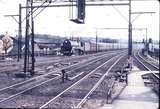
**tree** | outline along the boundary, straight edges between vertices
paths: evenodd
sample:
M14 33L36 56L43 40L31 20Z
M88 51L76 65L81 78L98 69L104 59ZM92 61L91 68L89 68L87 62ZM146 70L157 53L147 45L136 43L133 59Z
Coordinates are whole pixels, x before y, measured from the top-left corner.
M7 50L13 45L13 41L8 34L8 32L6 32L6 33L2 39L3 43L3 48L5 52L5 54L7 54Z
M4 52L3 51L3 42L4 41L0 40L0 53Z

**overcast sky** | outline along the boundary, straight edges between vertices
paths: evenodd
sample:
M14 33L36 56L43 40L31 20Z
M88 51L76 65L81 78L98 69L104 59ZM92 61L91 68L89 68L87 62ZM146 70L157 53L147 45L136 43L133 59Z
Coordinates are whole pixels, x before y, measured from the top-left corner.
M128 6L104 6L102 7L86 7L86 15L85 24L78 25L70 21L69 20L69 15L70 11L69 7L57 8L49 8L45 9L42 13L35 18L35 33L46 34L56 35L67 36L71 35L78 36L86 36L95 37L96 32L96 28L128 28ZM133 30L133 39L138 39L140 40L146 36L146 30L145 28L147 28L147 36L157 40L159 40L159 2L156 0L152 0L150 1L146 0L145 2L143 1L132 1L132 12L157 12L154 14L144 14L139 16L133 23L133 28L143 28L142 30ZM24 7L25 5L25 1L27 0L0 0L0 34L5 34L6 30L7 31L13 36L17 35L18 24L11 18L4 17L4 15L9 14L18 14L18 4L21 3ZM97 29L97 33L99 37L109 37L121 39L127 39L128 35L128 30L118 30L112 29L108 30L104 29ZM25 21L23 24L23 35L25 32ZM135 19L137 15L132 15L132 20L134 20ZM25 11L24 9L23 12L23 18L21 19L24 19ZM122 15L119 14L121 13Z

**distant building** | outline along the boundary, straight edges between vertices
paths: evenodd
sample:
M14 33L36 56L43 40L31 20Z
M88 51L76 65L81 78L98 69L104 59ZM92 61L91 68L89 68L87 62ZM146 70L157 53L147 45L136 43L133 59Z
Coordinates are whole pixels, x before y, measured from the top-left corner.
M54 36L44 35L35 34L34 43L35 47L34 45L35 54L53 54L51 53L55 51L55 49L60 48L60 46L63 40L62 38ZM12 37L13 43L13 49L8 53L11 55L16 55L18 52L18 37ZM22 49L21 47L22 54L24 54L25 46L25 39L26 38L22 37L21 43ZM31 53L31 46L30 44L29 50ZM31 44L31 43L32 42L28 43ZM31 39L30 40L31 42Z

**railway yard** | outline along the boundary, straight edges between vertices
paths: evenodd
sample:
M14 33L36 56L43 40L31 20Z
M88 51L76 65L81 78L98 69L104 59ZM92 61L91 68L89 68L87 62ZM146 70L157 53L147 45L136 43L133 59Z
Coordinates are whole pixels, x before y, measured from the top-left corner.
M156 0L13 0L0 0L0 25L1 23L0 30L0 109L68 109L160 109L159 96L160 87L159 58L159 13L159 2ZM9 19L5 17L10 17L14 22L9 21Z
M127 76L131 70L127 68L127 50L114 50L116 51L111 51L92 54L83 55L79 56L69 56L71 57L63 56L57 56L41 58L37 57L35 66L36 70L34 77L29 75L25 77L21 77L17 76L17 72L21 72L22 68L22 61L18 62L13 61L0 63L0 81L1 79L0 86L0 107L7 108L42 108L69 109L73 108L75 109L84 108L89 109L90 105L88 104L93 104L96 102L97 105L102 105L106 103L106 102L111 103L114 101L127 85ZM159 70L158 64L148 59L142 55L140 51L136 51L134 54L133 64L143 71L149 71L148 77L155 81L159 80L159 73L157 73ZM153 89L158 91L159 85L154 85Z

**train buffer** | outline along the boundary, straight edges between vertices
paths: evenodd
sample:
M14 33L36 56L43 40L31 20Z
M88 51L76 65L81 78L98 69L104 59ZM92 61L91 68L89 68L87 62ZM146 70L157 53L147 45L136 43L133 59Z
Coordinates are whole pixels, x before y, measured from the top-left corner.
M137 68L134 65L133 68L129 74L128 75L128 84L116 99L111 103L113 104L105 104L97 109L159 109L159 102L158 95L151 89L153 88L147 87L144 84L144 82L142 76L145 72L141 71Z

